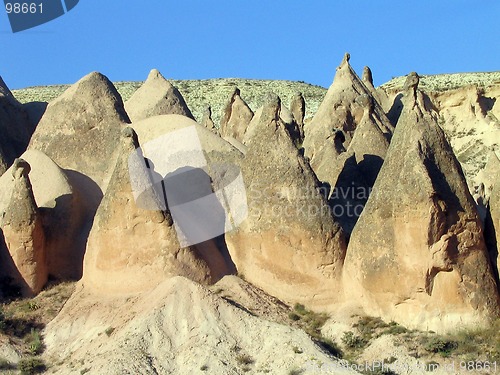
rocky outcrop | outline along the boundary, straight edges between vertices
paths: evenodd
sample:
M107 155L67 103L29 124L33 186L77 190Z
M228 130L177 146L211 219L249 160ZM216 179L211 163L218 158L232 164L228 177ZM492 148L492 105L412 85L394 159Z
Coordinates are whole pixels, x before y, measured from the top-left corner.
M29 118L23 107L15 98L0 76L0 175L2 175L13 162L15 158L19 157L26 149L33 131Z
M104 191L108 184L111 172L116 160L119 135L125 123L129 123L129 118L125 112L122 100L112 83L102 74L94 72L84 77L68 89L58 98L50 103L37 128L30 142L29 149L39 150L45 153L63 169L71 170L74 174L88 176ZM95 200L94 193L82 185L82 193L88 193L84 198L88 200ZM74 183L81 183L83 177Z
M442 130L438 127L435 114L424 107L428 99L417 89L418 75L410 74L405 86L404 107L384 163L364 211L355 227L350 240L343 272L347 299L360 301L366 314L379 316L388 320L393 320L410 327L444 331L461 326L474 326L484 324L491 318L499 315L499 299L483 238L481 226L474 202L468 190L460 165L454 156Z
M215 126L215 124L213 120L212 119L212 111L210 106L206 107L203 113L203 117L201 123L204 127L213 132L217 134L218 134L218 130Z
M365 94L357 97L356 102L363 110L363 115L353 134L352 139L344 153L342 143L344 138L337 138L336 146L340 154L329 166L331 187L329 202L335 216L346 233L350 234L363 210L382 165L392 136L391 132L384 132L385 128L381 120L374 111L376 101L372 96ZM344 133L337 133L341 137Z
M27 161L31 168L29 175L33 193L42 219L45 235L45 242L48 273L53 277L59 279L79 279L82 274L83 260L88 232L93 218L89 213L79 191L72 186L64 172L44 153L34 150L29 150L22 154L22 159ZM12 176L12 171L10 170L0 178L0 217L6 212L15 184L15 180Z
M247 128L254 115L253 111L250 108L245 101L241 98L239 89L235 88L230 96L229 100L225 108L224 108L219 129L222 137L232 137L241 142L243 142L244 136L247 130Z
M157 69L152 69L145 82L132 96L125 104L125 109L131 120L134 122L158 115L173 114L182 115L193 119L194 118L183 97L179 90L163 77Z
M30 167L28 163L21 159L16 159L13 166L12 171L15 180L10 201L4 215L2 223L2 229L6 247L10 253L15 269L11 268L10 276L21 288L22 296L33 296L40 292L47 281L48 273L46 262L45 235L41 216L34 197L29 177Z
M170 192L169 180L155 179L160 167L157 160L150 154L146 162L148 149L140 150L136 134L131 128L126 128L121 138L120 154L108 188L96 215L89 239L85 257L83 282L86 288L95 292L122 293L131 293L150 290L169 277L180 275L202 283L215 282L231 270L213 242L205 242L195 246L182 247L180 234L176 230L171 212L164 197L164 191ZM197 187L195 186L181 186L189 191ZM183 116L175 116L178 118L192 121ZM142 189L142 193L137 195L138 188Z
M68 363L82 363L97 374L120 375L127 372L138 374L193 374L202 373L224 375L265 372L272 374L290 374L300 368L310 369L315 372L339 367L344 375L358 374L324 351L303 330L273 321L270 315L284 308L281 304L258 289L235 278L225 278L211 289L181 277L176 277L166 281L149 293L133 296L94 296L83 288L74 293L63 309L44 331L44 342L47 347L45 354L53 358L52 374L68 374ZM110 335L103 333L112 327L113 331ZM256 300L255 304L248 304L248 300ZM281 319L287 319L285 311Z
M298 92L293 97L290 105L290 109L292 113L297 124L303 129L305 115L306 111L306 107L305 100L302 93Z
M248 142L248 150L242 165L242 172L246 187L248 203L248 219L235 231L227 235L228 246L239 273L243 274L247 280L273 295L286 301L302 302L314 306L324 306L338 298L338 281L345 252L345 238L338 224L334 222L329 208L324 197L319 190L318 182L309 166L294 144L286 128L279 117L280 101L278 97L272 95L267 98L254 133Z
M333 173L332 169L337 170L338 168L332 165L339 155L348 148L353 136L365 113L364 105L355 100L361 95L372 97L371 93L359 78L349 64L349 56L347 53L337 70L334 81L330 87L315 116L305 128L305 139L303 144L306 156L310 159L311 166L319 179L333 187L337 178ZM375 121L381 132L389 137L393 133L393 128L377 101L374 101L371 117Z

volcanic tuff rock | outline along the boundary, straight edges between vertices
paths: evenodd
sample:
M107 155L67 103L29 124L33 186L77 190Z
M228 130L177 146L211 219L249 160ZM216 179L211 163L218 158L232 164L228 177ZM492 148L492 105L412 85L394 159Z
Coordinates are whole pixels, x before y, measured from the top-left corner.
M228 247L239 273L244 274L246 279L271 294L286 301L300 302L315 306L325 305L335 300L338 295L338 286L337 279L340 273L346 247L344 235L338 224L334 222L325 199L318 190L318 182L309 166L294 144L287 130L279 118L280 102L278 96L269 96L263 109L257 128L248 142L248 151L242 163L242 172L244 177L248 201L248 219L235 231L227 234Z
M247 130L247 128L254 115L254 113L240 95L240 90L235 87L223 112L219 129L222 137L232 137L241 142L243 142L244 136Z
M392 132L387 132L387 124L374 113L375 101L372 96L365 94L356 98L356 103L364 110L363 115L354 132L352 139L344 153L339 145L335 145L339 147L340 155L329 165L332 187L329 197L329 203L333 210L334 215L347 233L351 233L366 203L384 160L392 136Z
M29 149L36 149L44 152L62 168L71 170L75 181L86 195L85 200L99 200L101 193L82 185L82 181L86 180L86 176L90 177L99 187L103 192L106 188L116 159L120 131L129 119L123 107L122 99L111 82L102 74L94 72L84 77L68 89L58 98L50 103L35 131L29 145ZM91 185L92 181L85 184Z
M10 201L3 218L2 229L6 247L11 257L10 268L7 272L20 287L23 296L32 296L38 293L47 281L48 274L46 260L45 238L41 216L35 201L29 177L30 167L28 163L21 159L16 159L13 166L12 171L15 181ZM1 254L4 259L6 254Z
M213 120L212 119L212 111L210 106L207 106L204 111L203 113L203 117L201 121L201 124L209 130L217 134L218 134L218 130L215 126L215 124Z
M165 281L152 291L135 296L123 297L112 295L104 298L90 294L85 288L79 288L66 304L61 312L44 330L44 341L47 347L46 354L53 364L48 372L55 374L67 374L74 371L69 369L68 363L82 363L82 368L88 369L88 374L196 374L200 373L227 375L253 373L287 374L306 369L319 363L331 368L341 367L338 359L324 353L304 331L270 321L266 315L261 315L258 310L273 311L278 309L275 303L269 302L264 293L247 284L246 288L253 292L234 300L221 293L225 286L230 285L232 293L241 289L231 285L232 280L223 279L224 285L215 284L215 292L180 276ZM255 308L246 304L249 299L256 300ZM355 374L356 372L346 369L343 374ZM105 335L111 326L114 332Z
M437 125L434 114L425 107L427 99L417 88L419 77L415 74L409 74L403 101L404 107L385 160L370 197L351 237L343 271L347 299L360 301L367 315L376 315L388 320L393 320L410 327L445 331L457 325L481 325L499 313L499 300L482 234L481 226L474 203L468 189L461 169L442 131Z
M50 158L40 151L28 150L21 157L31 165L30 181L35 199L39 208L39 214L42 219L45 236L45 242L48 273L53 276L60 279L78 279L82 276L83 258L88 234L93 217L88 212L78 190L73 187L64 173ZM6 211L17 180L12 177L11 169L0 178L0 217Z
M151 290L167 278L180 275L202 283L217 281L227 269L210 269L208 262L204 261L199 251L204 250L193 247L181 248L173 224L169 211L164 209L161 191L152 179L152 174L141 155L134 153L139 146L136 134L130 127L123 130L119 156L109 186L99 207L89 237L84 263L83 282L87 290L102 293L132 293ZM132 180L145 188L137 204L133 193ZM135 165L135 175L129 175L129 160ZM225 267L223 258L217 266ZM133 154L137 155L136 159L129 159ZM209 261L216 263L216 258Z
M304 140L304 122L306 110L306 105L305 100L302 93L299 92L293 96L292 100L290 104L290 109L293 115L296 124L298 128L300 139Z
M355 130L363 117L366 110L355 100L361 95L367 95L371 97L371 93L359 78L349 64L349 57L347 53L338 69L333 82L313 119L305 127L305 139L303 144L306 156L310 159L311 166L320 181L326 182L333 187L337 176L332 174L332 162L349 146ZM389 135L393 133L393 127L387 119L378 102L374 100L372 117L383 133Z
M13 163L14 159L18 157L25 151L33 131L29 118L23 107L15 98L0 76L0 175L2 175L9 166Z
M193 119L194 118L183 97L177 88L164 78L158 70L152 69L145 82L131 97L125 104L125 109L131 120L134 122L158 115L173 114L179 114Z

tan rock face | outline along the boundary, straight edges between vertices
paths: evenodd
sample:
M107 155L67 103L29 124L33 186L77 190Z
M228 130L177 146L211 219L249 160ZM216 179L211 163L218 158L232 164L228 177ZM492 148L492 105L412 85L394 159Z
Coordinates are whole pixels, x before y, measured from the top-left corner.
M63 171L44 153L34 150L28 150L21 157L29 163L31 170L29 175L33 193L42 219L45 235L45 243L48 272L51 276L61 279L78 279L82 276L83 258L88 234L92 217L86 217L86 207L81 198L81 194L72 186ZM0 218L7 211L13 191L15 190L16 181L12 174L14 166L0 178Z
M226 137L232 137L241 142L243 142L244 136L247 130L247 128L254 115L253 111L250 108L245 101L241 98L239 89L235 88L229 99L229 100L223 112L223 115L221 119L220 130L221 136Z
M15 183L11 198L4 217L2 227L5 243L17 271L10 275L21 288L23 296L32 296L38 294L47 281L48 273L46 262L45 238L41 216L37 207L28 175L30 171L30 165L22 159L16 159L13 168Z
M150 290L169 277L181 275L202 283L215 282L229 271L224 259L214 246L214 242L209 241L194 247L181 248L169 211L162 209L162 198L150 179L150 174L144 165L143 175L129 175L129 158L139 146L135 133L131 128L127 128L122 136L121 151L109 187L97 212L89 238L85 257L83 282L86 288L95 292L132 293ZM141 196L140 205L136 203L131 184L131 178L148 187Z
M218 134L218 130L215 126L215 124L213 120L212 119L212 111L210 106L208 106L205 110L203 114L203 119L202 117L201 125L205 127L209 130L217 134Z
M175 114L182 115L193 119L193 116L182 95L177 88L164 78L158 70L152 69L145 82L132 96L125 104L125 109L131 120L134 122L158 115Z
M400 118L386 158L364 211L355 227L350 240L343 272L347 299L360 301L367 314L380 316L388 320L394 320L407 326L442 331L462 325L480 324L499 314L499 300L483 238L481 226L473 200L469 192L461 169L442 131L437 125L435 116L425 108L426 98L417 90L418 76L412 73L407 81L403 112Z
M306 303L313 306L324 306L337 298L339 285L337 281L345 252L345 239L339 225L334 222L325 199L318 190L318 182L308 164L293 143L289 133L279 118L280 98L270 96L263 108L256 130L248 143L248 150L242 165L242 170L247 192L249 214L247 219L236 231L229 233L226 237L230 253L239 273L243 274L247 280L273 295L286 301Z
M78 176L84 179L86 175L96 183L103 192L106 188L117 156L116 152L120 131L129 120L123 106L122 100L112 83L104 76L95 72L86 76L72 86L57 99L50 103L37 128L30 142L29 149L36 149L44 152L62 168L75 171ZM91 194L89 188L83 186L82 192ZM91 200L96 198L87 195L84 199Z

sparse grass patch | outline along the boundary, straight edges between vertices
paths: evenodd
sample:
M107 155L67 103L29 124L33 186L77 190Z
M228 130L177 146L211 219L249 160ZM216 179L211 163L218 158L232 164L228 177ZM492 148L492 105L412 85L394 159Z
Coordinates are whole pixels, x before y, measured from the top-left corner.
M240 365L250 365L254 363L255 362L253 358L250 356L246 354L239 354L236 358L237 363Z
M37 374L42 372L46 370L46 366L43 360L37 357L26 357L28 358L23 358L19 361L18 366L21 375L28 375Z
M363 349L368 343L367 341L360 336L356 335L351 331L347 331L349 332L344 332L344 333L341 340L342 342L347 348L352 349Z
M28 349L30 354L34 356L42 353L44 349L44 345L40 334L38 330L34 329L31 329L31 332L28 338Z

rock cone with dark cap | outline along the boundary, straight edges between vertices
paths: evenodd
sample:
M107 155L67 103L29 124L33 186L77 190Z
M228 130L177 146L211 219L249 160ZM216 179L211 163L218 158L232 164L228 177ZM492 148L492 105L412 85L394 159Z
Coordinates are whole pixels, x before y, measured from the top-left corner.
M8 271L16 284L20 286L23 296L33 296L41 290L47 281L48 274L46 262L45 241L45 236L41 216L35 201L29 177L30 167L28 163L21 159L16 159L13 166L12 171L15 181L10 201L3 219L2 227L5 244L10 254L13 263Z
M164 78L158 70L152 69L145 82L132 96L125 104L125 108L131 120L134 122L150 117L168 114L179 114L193 119L193 116L182 95L177 88Z
M248 151L241 165L247 191L248 207L248 219L235 231L227 235L228 246L239 273L244 274L246 279L271 294L286 301L293 301L315 306L324 306L338 298L339 277L345 252L345 238L338 224L334 222L325 199L318 190L318 182L306 161L295 146L287 130L279 117L280 101L276 95L270 95L266 99L256 130L248 142Z
M84 77L68 89L58 98L50 103L38 126L31 140L29 148L43 151L61 167L89 177L104 191L108 183L112 169L116 161L116 151L121 130L129 119L123 107L122 99L111 82L102 74L94 72Z
M230 96L229 100L225 108L224 108L220 126L220 133L222 137L230 137L234 138L240 142L243 142L244 136L247 130L247 128L254 115L253 111L250 108L245 101L241 98L239 89L235 88Z
M424 107L425 97L417 88L419 77L415 74L410 74L407 80L403 101L404 107L384 163L364 211L355 227L350 240L343 272L347 299L359 301L367 314L379 316L386 320L393 320L409 327L445 331L458 325L467 326L482 324L499 314L499 299L483 238L481 226L473 200L469 192L460 166L434 116Z
M97 292L131 293L151 290L167 278L175 276L184 276L198 282L205 283L215 281L222 275L213 275L210 268L193 247L181 248L173 224L171 215L163 200L161 185L156 185L151 176L152 171L147 167L144 158L136 151L139 146L136 134L131 128L126 128L122 134L120 152L110 183L98 211L90 234L85 258L83 279L85 287ZM134 196L133 187L141 186L145 188L138 201Z

